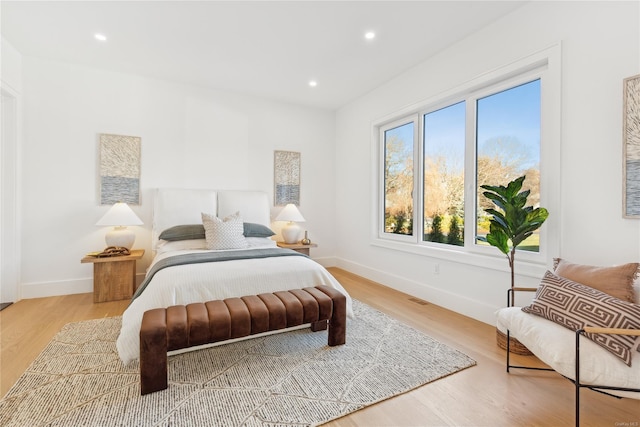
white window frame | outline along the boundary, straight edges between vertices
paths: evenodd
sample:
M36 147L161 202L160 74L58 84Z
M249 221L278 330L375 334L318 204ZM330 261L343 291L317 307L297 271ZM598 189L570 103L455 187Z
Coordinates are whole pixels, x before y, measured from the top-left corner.
M541 145L540 149L541 187L541 204L551 212L549 218L540 230L540 252L518 251L518 274L539 278L559 252L560 241L558 227L560 216L560 154L561 132L561 45L556 45L479 76L461 85L374 121L372 135L372 169L376 177L373 192L371 244L375 246L499 270L507 270L508 266L502 253L495 248L475 244L476 224L475 219L472 225L465 221L465 247L422 241L423 225L422 192L422 115L461 101L466 101L466 150L475 154L465 156L465 218L476 217L475 195L476 187L475 119L476 99L540 78L541 82ZM383 129L388 129L410 121L412 116L414 121L414 159L419 159L414 164L414 217L413 236L390 235L384 232L384 133Z
M384 169L386 160L385 153L385 131L413 122L414 129L413 140L413 156L415 160L419 153L418 149L420 136L419 115L415 114L407 117L407 116L379 127L379 157L382 163L380 167L382 168L379 174L379 188L385 189L385 182ZM413 235L405 235L385 232L385 216L384 218L385 202L384 197L379 197L379 202L378 211L381 212L381 221L378 221L380 229L379 234L382 238L394 241L410 243L417 241L418 236L416 229L416 216L419 209L416 205L417 199L416 177L419 171L415 162L414 163L413 177L414 187L412 192L413 206Z

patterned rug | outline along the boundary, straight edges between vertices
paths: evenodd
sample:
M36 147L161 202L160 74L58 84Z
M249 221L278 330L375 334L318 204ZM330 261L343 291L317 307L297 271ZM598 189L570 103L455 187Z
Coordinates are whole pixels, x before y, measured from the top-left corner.
M139 365L123 366L117 355L114 345L122 322L119 317L66 324L0 402L0 425L5 426L269 426L309 426L321 424L474 365L475 361L466 356L358 301L354 301L355 318L348 321L346 346L327 347L327 331L313 333L307 329L267 336L169 357L169 389L140 397Z

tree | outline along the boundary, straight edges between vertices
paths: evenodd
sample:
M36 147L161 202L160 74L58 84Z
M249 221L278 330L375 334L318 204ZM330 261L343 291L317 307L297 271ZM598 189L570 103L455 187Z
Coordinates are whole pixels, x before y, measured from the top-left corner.
M445 156L431 156L425 158L424 185L424 198L425 210L424 214L426 218L431 218L439 213L446 212L453 214L459 214L463 212L464 202L464 174L462 170L451 168L447 166L447 160Z
M455 214L451 216L449 231L446 239L446 243L453 245L463 246L462 230L460 227L460 218Z
M432 227L431 225L431 231L428 235L427 240L432 242L443 243L445 239L445 236L442 230L442 217L439 213L433 217Z
M485 184L496 185L504 185L522 175L528 176L527 188L531 189L533 194L537 194L537 202L539 202L539 167L531 167L525 170L526 166L532 164L530 151L528 147L515 137L503 136L488 139L482 143L478 150L477 172L478 192L478 208L485 210L492 207L491 201L482 197L480 186ZM536 180L531 170L538 170ZM532 193L531 202L535 199Z
M395 218L395 227L392 232L396 233L407 234L407 230L413 228L404 224L405 218L413 218L413 154L402 140L396 136L390 136L385 145L385 224L391 218Z

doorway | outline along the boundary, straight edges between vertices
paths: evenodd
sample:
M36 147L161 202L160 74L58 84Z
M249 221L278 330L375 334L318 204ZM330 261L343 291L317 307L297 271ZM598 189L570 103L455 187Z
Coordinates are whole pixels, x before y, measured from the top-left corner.
M19 299L19 267L20 263L17 190L18 182L18 95L6 87L0 87L0 223L0 310Z

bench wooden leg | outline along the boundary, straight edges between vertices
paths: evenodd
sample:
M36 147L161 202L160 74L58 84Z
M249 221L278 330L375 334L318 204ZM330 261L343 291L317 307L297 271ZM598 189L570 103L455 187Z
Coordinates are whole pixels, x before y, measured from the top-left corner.
M144 313L140 335L140 372L141 394L143 395L166 389L168 388L167 369L167 339L166 308L150 310Z

